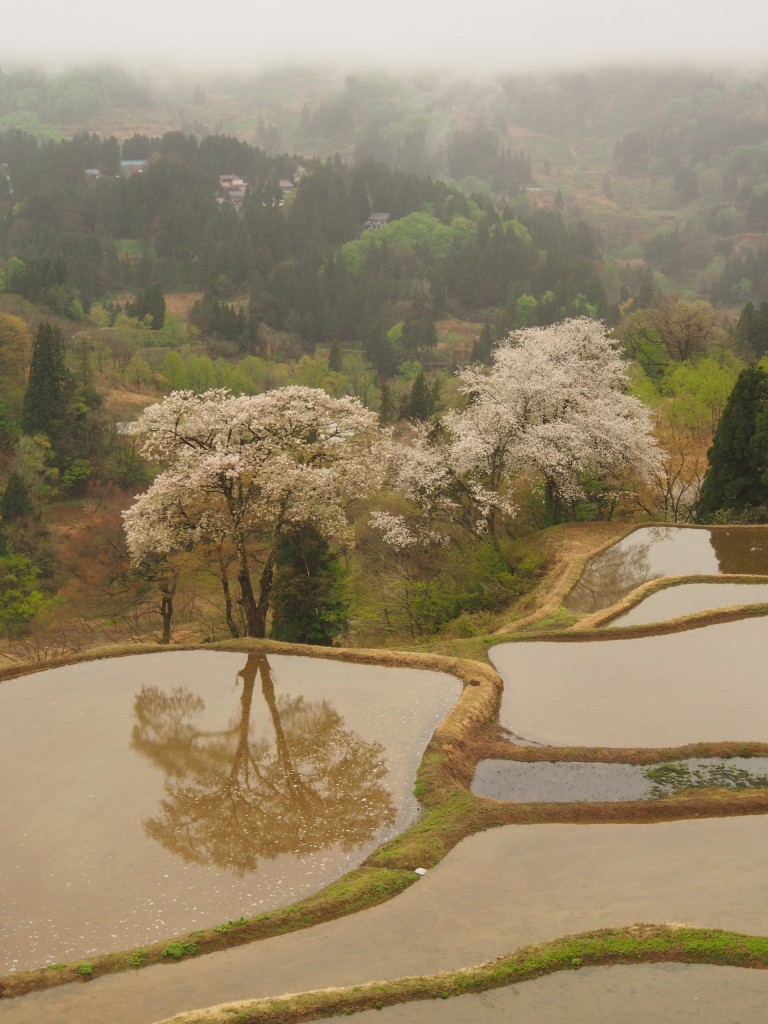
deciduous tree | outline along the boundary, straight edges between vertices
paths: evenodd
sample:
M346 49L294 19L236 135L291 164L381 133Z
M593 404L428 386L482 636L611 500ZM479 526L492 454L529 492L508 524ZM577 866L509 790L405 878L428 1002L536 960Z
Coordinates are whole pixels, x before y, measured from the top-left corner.
M284 531L310 525L324 537L351 539L347 513L352 503L381 485L385 463L378 450L382 443L376 415L351 397L333 398L319 390L303 387L287 387L256 396L234 396L222 388L196 395L188 391L174 392L164 401L145 410L136 425L144 457L164 467L153 483L123 515L131 557L138 562L151 552L162 554L203 544L224 545L233 553L246 636L265 636L273 582L276 548Z
M584 497L583 480L622 480L630 471L645 477L657 467L659 451L652 434L650 411L639 400L627 394L627 372L617 346L602 324L582 316L545 328L529 328L514 332L494 348L492 367L469 366L457 372L461 389L469 400L465 409L448 413L442 420L443 443L436 443L422 430L396 461L397 487L434 522L438 517L463 515L463 523L478 531L495 528L499 517L513 512L513 487L520 478L543 482L550 521L555 522L561 509ZM395 544L413 544L414 535L404 517L378 515L374 521ZM435 536L433 524L428 535Z

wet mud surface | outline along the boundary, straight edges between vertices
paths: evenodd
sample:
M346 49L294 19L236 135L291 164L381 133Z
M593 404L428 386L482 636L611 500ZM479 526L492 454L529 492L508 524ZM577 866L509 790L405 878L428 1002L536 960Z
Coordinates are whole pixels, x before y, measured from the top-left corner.
M643 765L597 762L528 762L494 759L479 761L471 789L475 795L501 801L542 802L615 801L661 799L692 788L722 787L732 789L768 788L768 758L693 758L682 761Z

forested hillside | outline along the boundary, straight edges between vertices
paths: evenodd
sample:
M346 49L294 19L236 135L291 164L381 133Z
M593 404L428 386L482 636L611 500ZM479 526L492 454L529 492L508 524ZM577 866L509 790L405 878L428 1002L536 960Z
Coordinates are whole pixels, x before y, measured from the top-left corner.
M379 161L406 174L448 181L466 194L493 196L498 204L523 199L527 205L565 208L573 218L585 217L600 230L613 277L635 294L644 265L669 280L671 287L691 291L728 308L764 298L766 222L768 113L764 78L691 68L645 69L637 67L554 75L501 75L470 79L428 73L407 75L368 72L340 76L308 70L274 71L252 79L202 78L159 84L108 68L50 76L20 72L0 75L0 130L18 128L45 140L87 131L123 141L138 132L159 137L171 130L202 139L210 135L234 135L273 156L288 152L329 160L339 153L345 162Z
M102 69L59 76L0 73L0 628L11 656L40 656L102 641L183 631L212 638L254 629L295 630L297 593L322 619L312 636L384 644L486 629L533 586L547 565L539 531L558 522L638 516L685 522L705 513L698 503L710 445L740 371L768 351L768 222L762 209L768 190L768 117L761 82L693 73L605 72L545 78L506 77L470 83L423 77L290 75L159 87ZM301 517L265 516L235 544L212 529L203 545L189 539L186 518L166 548L127 544L121 517L138 489L159 494L176 455L143 459L134 427L143 409L182 389L197 396L227 388L235 402L287 387L310 403L315 389L373 413L403 449L381 449L382 480L342 505L350 530ZM598 319L606 325L614 394L570 421L578 404L548 390ZM531 358L500 386L513 406L527 373L541 374L532 394L548 394L546 409L527 396L498 451L490 440L505 418L497 410L480 430L482 382L500 374L510 330ZM629 389L641 429L622 441L625 455L605 462L591 415L608 415ZM230 587L259 568L267 602L259 612L245 590L234 604ZM706 507L708 517L753 518L763 512L724 499ZM561 321L566 345L552 365L538 361ZM328 425L316 424L288 452L324 439ZM632 464L626 453L645 436L652 418L658 449L650 439ZM297 566L312 563L313 586L301 588ZM271 620L266 610L273 588L285 597Z

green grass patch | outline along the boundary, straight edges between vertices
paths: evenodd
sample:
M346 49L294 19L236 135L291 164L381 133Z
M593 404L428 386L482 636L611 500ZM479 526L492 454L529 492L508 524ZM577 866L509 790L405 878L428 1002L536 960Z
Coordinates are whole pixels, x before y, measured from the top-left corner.
M188 940L186 941L181 941L171 941L162 951L162 956L174 960L179 960L188 956L193 956L199 951L196 943Z

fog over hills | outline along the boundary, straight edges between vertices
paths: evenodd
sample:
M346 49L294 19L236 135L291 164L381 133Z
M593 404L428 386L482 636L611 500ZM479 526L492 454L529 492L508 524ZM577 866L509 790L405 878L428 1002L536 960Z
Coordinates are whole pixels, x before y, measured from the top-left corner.
M597 64L650 63L681 63L732 64L743 70L768 63L766 39L768 16L763 0L735 0L727 5L710 0L647 0L641 5L626 5L604 0L551 0L546 4L511 4L502 0L483 0L458 7L430 0L415 4L399 0L379 7L346 0L330 0L323 4L302 0L289 5L181 5L165 0L138 0L121 10L94 0L75 0L66 6L55 0L41 0L31 17L30 7L16 6L4 12L0 55L3 71L32 64L56 71L73 64L119 62L131 69L160 75L169 71L235 71L254 74L276 65L307 63L369 69L373 66L448 69L483 72L577 69Z

